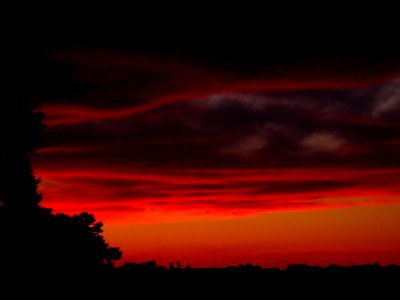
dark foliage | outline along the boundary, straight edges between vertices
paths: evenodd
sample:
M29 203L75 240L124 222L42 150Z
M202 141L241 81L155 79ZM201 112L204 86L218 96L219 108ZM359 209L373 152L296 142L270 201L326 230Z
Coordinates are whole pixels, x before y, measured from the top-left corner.
M35 110L34 106L29 101L29 96L45 95L47 91L46 78L46 70L52 69L48 77L54 81L54 68L44 57L33 51L27 51L23 53L10 51L6 65L5 72L8 76L3 84L0 126L0 275L9 276L16 274L20 277L41 274L66 274L72 272L79 275L107 270L113 266L113 262L121 257L120 249L108 246L102 235L102 223L96 222L94 216L88 213L83 213L71 217L64 214L55 214L50 210L39 205L42 198L37 191L38 179L34 177L30 161L30 155L43 145L40 139L40 131L43 127L43 114Z

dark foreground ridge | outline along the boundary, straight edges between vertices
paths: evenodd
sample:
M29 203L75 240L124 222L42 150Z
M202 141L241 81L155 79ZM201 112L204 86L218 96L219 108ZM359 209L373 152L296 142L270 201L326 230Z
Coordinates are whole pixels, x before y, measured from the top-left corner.
M22 288L13 290L14 294L23 293L27 287L31 293L46 296L60 294L68 297L79 295L93 298L114 297L111 299L152 299L159 296L189 299L200 297L207 299L217 297L244 297L244 299L255 299L279 296L284 298L289 296L304 297L315 297L322 299L332 296L375 296L381 299L395 299L399 292L398 288L400 281L400 267L396 265L381 266L377 263L373 264L346 266L330 265L326 267L310 266L302 264L288 265L285 269L269 268L249 264L222 268L197 268L183 267L171 264L169 268L157 265L154 261L140 263L127 263L120 267L116 267L89 275L78 272L58 273L44 275L38 270L33 276L27 277L19 270L15 270L6 276L7 280L3 280L0 284L1 291L14 285Z
M159 295L176 294L178 298L192 299L195 295L205 299L216 298L271 299L310 297L320 299L325 299L332 296L344 298L348 296L361 297L374 296L380 299L387 299L399 294L400 272L400 267L393 265L383 267L377 264L367 265L356 265L348 267L333 265L325 267L310 266L301 264L291 265L282 270L274 268L265 268L249 264L234 267L218 268L181 268L167 269L151 263L134 265L129 264L115 269L104 278L108 282L109 286L118 287L123 294L132 287L145 288L150 299ZM188 291L185 298L184 291Z
M346 266L334 265L330 265L325 267L315 266L311 266L304 264L290 264L285 269L271 268L264 268L258 265L247 264L236 266L230 266L223 268L201 268L181 267L179 263L175 266L171 263L169 269L163 266L159 266L153 261L138 264L132 263L126 263L122 266L113 268L101 276L113 280L128 280L132 278L153 279L159 279L176 278L188 280L192 278L201 278L205 280L209 280L213 278L228 279L232 280L237 279L245 280L254 279L271 279L279 281L284 280L296 280L301 281L306 278L311 279L329 279L348 279L353 281L373 279L400 279L400 266L395 265L381 266L377 263L371 264Z

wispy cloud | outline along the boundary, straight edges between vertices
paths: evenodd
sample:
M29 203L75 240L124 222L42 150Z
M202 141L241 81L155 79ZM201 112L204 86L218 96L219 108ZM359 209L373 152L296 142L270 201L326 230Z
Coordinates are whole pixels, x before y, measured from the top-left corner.
M303 148L308 151L313 152L333 153L341 149L345 144L345 140L337 135L329 133L323 133L313 133L305 137L300 143Z
M69 211L94 210L105 216L125 208L134 214L155 206L165 210L192 213L199 210L212 209L221 213L240 208L244 214L279 209L320 208L338 205L354 205L398 199L397 176L391 171L400 168L399 145L400 136L399 117L399 78L378 84L380 77L345 75L326 76L327 70L286 69L276 73L273 67L253 72L199 64L194 60L140 54L136 52L122 52L78 48L65 52L53 50L51 56L54 60L73 65L75 74L62 97L43 100L41 107L45 113L47 126L43 137L49 145L34 156L35 170L42 180L45 202L56 209ZM356 204L348 199L357 199Z
M372 111L372 117L379 117L383 115L388 113L399 112L400 110L400 77L382 86L377 93L375 105Z
M242 215L277 210L288 210L325 208L400 201L400 197L394 188L400 173L399 169L387 170L369 170L315 169L303 170L299 169L251 170L240 169L191 171L175 170L128 170L117 172L110 172L106 170L95 170L83 172L79 168L64 171L44 170L39 169L38 173L43 179L40 187L45 191L44 203L59 211L76 212L89 209L100 214L102 219L113 218L114 213L118 214L122 206L129 208L125 213L130 214L139 213L152 207L165 212L173 211L188 214L195 214L206 209L211 209L217 215L223 215L233 210L240 211Z

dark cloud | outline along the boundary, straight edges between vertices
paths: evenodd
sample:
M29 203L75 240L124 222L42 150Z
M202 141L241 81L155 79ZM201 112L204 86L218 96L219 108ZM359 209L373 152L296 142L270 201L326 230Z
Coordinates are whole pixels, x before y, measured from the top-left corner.
M139 3L132 9L127 9L127 16L119 9L115 16L108 4L106 14L83 14L82 20L76 17L73 22L64 22L69 25L62 31L52 35L53 40L77 42L113 49L120 47L153 54L158 56L173 55L203 64L209 64L250 73L266 66L288 64L333 64L339 61L355 69L378 62L392 61L393 57L398 55L398 45L395 33L395 18L386 17L376 21L378 8L374 6L374 14L352 12L347 8L321 7L314 5L307 10L302 3L297 9L293 3L290 9L270 4L255 3L246 1L192 1L167 1L152 1ZM388 15L390 9L384 8L384 16Z
M374 197L393 197L393 176L384 172L400 167L399 92L400 46L387 21L378 25L367 17L359 19L356 26L351 26L342 18L332 21L325 12L307 15L251 6L241 1L187 1L174 11L175 4L138 5L126 19L119 14L116 22L102 20L83 27L80 18L75 19L76 28L68 21L68 29L54 27L54 32L37 31L34 43L47 60L45 67L38 61L28 64L26 77L32 79L46 68L44 86L31 95L46 115L47 128L44 132L44 139L48 146L34 157L35 170L43 179L42 186L48 200L62 207L62 200L77 209L80 201L95 208L96 203L139 211L150 205L169 207L193 207L197 205L262 210L274 207L299 207L325 205L322 199L335 199L331 205L344 202L353 195L368 203ZM376 171L389 183L380 182L374 174L374 185L361 174L329 177L329 170L343 168L350 173L355 170ZM321 170L320 178L304 178L314 170ZM285 172L284 178L271 180L280 172ZM296 176L290 175L292 170L300 170Z
M224 168L261 167L283 167L335 165L364 167L373 166L397 166L400 162L398 154L399 128L398 121L400 103L398 89L400 85L399 80L395 79L384 84L361 89L305 91L270 93L220 94L166 105L137 115L108 120L98 119L80 124L64 126L50 126L45 133L50 145L37 159L44 160L79 164L83 161L86 166L102 165L107 166L119 165L187 168L191 166L202 169L214 166L219 166Z
M242 1L236 4L228 3L218 4L188 1L179 4L179 9L173 10L174 5L158 3L146 8L137 7L128 18L119 17L112 22L92 22L80 25L79 18L75 20L76 28L68 20L66 29L50 34L46 31L37 31L33 38L41 42L40 35L43 34L43 43L36 42L52 61L60 64L59 71L74 72L62 93L43 104L63 104L68 106L88 108L100 115L116 113L116 108L145 108L149 103L190 99L194 96L205 96L223 91L277 89L298 88L308 82L308 87L329 86L354 86L388 78L398 74L400 63L399 56L400 44L387 22L372 22L366 15L352 25L346 23L343 17L340 22L327 16L326 12L308 14L288 13L287 9L275 12L270 6L258 8ZM155 7L164 7L162 13ZM80 117L75 109L75 117Z
M262 187L254 189L254 193L259 194L277 194L281 193L286 194L299 194L309 192L314 192L327 191L353 187L357 185L357 183L349 181L331 180L322 180L314 181L300 181L296 182L284 181L267 183Z

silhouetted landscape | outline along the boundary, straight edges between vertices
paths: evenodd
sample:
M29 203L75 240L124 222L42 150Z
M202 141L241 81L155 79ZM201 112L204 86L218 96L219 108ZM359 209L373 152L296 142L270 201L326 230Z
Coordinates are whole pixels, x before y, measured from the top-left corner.
M248 296L263 293L268 296L273 292L279 292L283 295L294 293L298 295L315 295L319 289L323 289L322 300L327 295L344 293L347 289L360 295L376 292L398 292L400 280L400 267L396 265L381 265L377 263L347 266L334 265L322 266L312 266L304 264L291 264L283 269L264 267L245 262L241 265L222 268L199 268L183 265L179 261L171 262L169 266L158 265L156 261L136 262L127 262L116 267L116 262L122 259L124 249L108 244L103 235L103 222L97 221L94 214L85 211L74 215L53 212L52 208L42 206L42 195L37 191L41 179L35 177L30 158L38 150L47 146L41 135L46 119L34 99L50 97L63 92L72 75L72 70L66 65L53 63L42 53L32 46L9 48L9 54L4 58L9 66L4 72L8 77L1 92L2 105L0 123L0 213L0 289L5 290L9 283L18 283L23 287L33 283L43 287L73 290L77 287L83 288L94 296L111 291L133 295L149 285L148 298L162 293L191 299L191 295L183 292L188 289L195 295L206 296L216 290L220 293L231 296L241 292Z
M126 263L122 266L114 267L114 262L121 258L122 252L118 248L109 246L102 235L102 223L96 221L92 214L85 212L72 216L52 213L51 208L41 207L41 195L36 191L39 180L34 177L29 158L43 143L40 138L44 115L28 101L29 94L15 92L22 89L15 87L23 82L20 78L10 77L9 91L3 93L8 100L3 103L4 112L0 126L2 140L0 168L0 222L1 238L0 267L1 277L10 280L34 282L38 276L42 279L51 279L57 282L57 278L65 278L59 284L72 279L77 284L96 278L97 282L123 290L128 290L128 286L146 283L163 284L176 282L178 289L180 285L204 291L223 288L244 287L254 289L272 289L279 285L306 284L310 281L337 289L342 286L353 287L359 284L388 285L395 280L400 279L400 268L394 265L382 266L377 264L346 267L334 265L324 267L301 265L289 265L286 269L266 268L250 264L221 268L194 268L183 266L178 262L170 264L169 268L157 265L155 261L136 263ZM22 91L32 91L28 86ZM45 58L38 56L34 61Z

